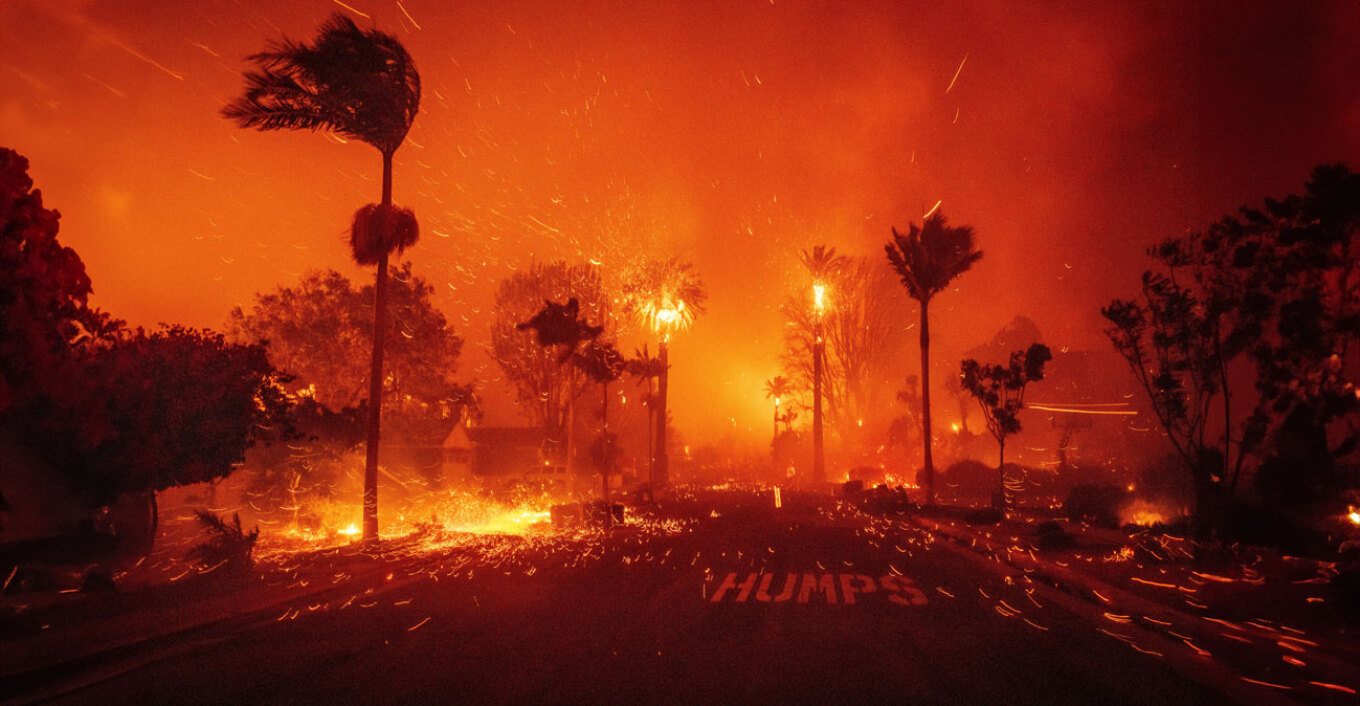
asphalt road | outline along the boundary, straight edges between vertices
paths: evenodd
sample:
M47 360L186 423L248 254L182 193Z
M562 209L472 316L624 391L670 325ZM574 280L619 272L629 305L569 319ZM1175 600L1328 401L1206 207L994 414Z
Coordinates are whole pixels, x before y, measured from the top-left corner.
M735 495L686 507L691 518L660 527L616 530L612 535L502 537L423 544L374 558L352 557L364 570L300 563L297 575L327 584L327 590L307 600L162 639L124 655L60 673L25 699L44 694L59 703L697 703L1204 704L1243 702L1243 692L1219 693L1209 665L1196 665L1145 642L1139 632L1071 607L1072 602L903 523L801 509L744 507Z

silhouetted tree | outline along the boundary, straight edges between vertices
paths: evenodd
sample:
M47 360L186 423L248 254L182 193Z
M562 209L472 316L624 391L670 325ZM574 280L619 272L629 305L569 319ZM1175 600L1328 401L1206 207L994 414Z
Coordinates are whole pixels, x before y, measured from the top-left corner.
M1326 491L1345 481L1336 472L1335 460L1360 448L1360 402L1354 394L1357 366L1353 344L1360 332L1360 177L1341 164L1315 168L1303 194L1265 202L1263 208L1248 208L1207 228L1159 243L1150 251L1165 272L1145 274L1145 286L1178 306L1166 313L1149 305L1134 311L1118 300L1107 307L1121 333L1116 347L1127 348L1128 318L1152 327L1173 316L1187 325L1171 328L1171 338L1154 329L1156 337L1182 349L1188 347L1177 335L1194 340L1185 372L1173 371L1172 377L1189 382L1153 381L1156 395L1173 398L1160 405L1176 416L1176 395L1195 401L1195 377L1206 379L1221 406L1224 432L1220 443L1200 432L1201 443L1180 443L1187 463L1216 463L1218 467L1197 471L1198 486L1233 488L1248 455L1263 459L1257 481L1271 498L1297 503L1324 500L1335 494ZM1253 363L1257 403L1239 430L1231 423L1232 386L1227 364L1243 354ZM1193 407L1184 416L1194 421Z
M43 207L42 195L27 174L28 160L11 149L0 147L0 417L6 424L23 426L41 438L72 422L41 411L63 403L53 397L64 397L90 352L113 337L122 324L88 305L91 283L79 254L58 242L59 212ZM78 393L65 402L79 404Z
M580 317L580 304L573 296L565 304L545 300L543 308L528 321L517 324L516 329L523 331L533 330L538 345L545 349L555 349L559 351L556 362L559 367L566 363L570 366L574 377L574 372L582 367L581 346L595 344L604 330L604 326L593 326ZM574 398L568 400L567 445L568 467L572 464L575 449L573 443L574 425ZM619 366L622 371L622 361L620 357Z
M905 412L892 420L889 427L889 444L894 445L905 445L918 436L921 430L921 423L913 407L920 403L919 378L913 374L905 377L903 387L896 392L895 398L898 403L906 406Z
M576 354L579 347L582 343L595 340L603 331L603 326L592 326L580 317L580 304L576 298L572 297L564 304L545 300L543 308L528 321L517 325L518 330L533 330L539 345L544 347L559 346L560 352L558 360L559 364L566 362Z
M922 415L926 506L935 503L935 470L933 464L929 372L929 305L933 298L959 276L970 269L982 256L982 252L974 249L974 232L970 226L950 227L941 211L925 219L921 227L911 224L905 236L892 228L893 240L885 248L889 261L899 276L910 297L920 303L920 326Z
M610 306L597 269L589 264L575 265L556 262L547 265L536 263L500 282L495 297L490 349L505 377L515 387L517 403L533 422L542 428L551 445L560 448L565 440L570 404L584 389L584 384L577 381L572 368L562 366L558 360L563 351L538 345L535 331L517 327L539 313L546 300L559 301L578 300L578 309L587 320L603 323L610 320Z
M238 307L230 313L229 334L237 342L266 342L272 364L295 377L289 389L296 395L313 398L334 412L357 406L364 400L371 371L363 355L372 348L372 331L369 307L374 298L372 285L357 290L341 273L331 270L307 273L295 287L282 287L271 293L259 294L248 311ZM395 411L410 434L423 420L442 418L441 407L460 407L465 390L453 380L462 344L431 299L434 290L421 278L412 273L410 263L390 268L389 310L394 324L386 329L384 397L396 401Z
M601 470L602 480L602 496L606 504L605 523L607 527L612 524L613 513L610 508L609 479L617 460L615 439L609 428L609 385L620 378L626 369L628 363L612 344L598 340L600 329L579 324L585 342L581 349L574 354L573 364L594 381L601 385L602 405L601 410L602 426L597 453L592 454Z
M1207 432L1212 403L1222 390L1227 363L1221 343L1219 323L1194 293L1166 275L1149 271L1143 274L1142 301L1114 300L1101 311L1112 325L1105 331L1150 399L1158 421L1195 479L1196 535L1201 540L1208 538L1212 524L1210 516L1220 489L1225 458Z
M414 245L419 233L412 211L392 206L392 156L402 144L418 112L421 93L420 78L412 59L398 39L377 30L361 30L347 17L336 12L321 28L315 44L297 43L286 39L273 43L268 50L248 57L259 69L246 73L247 93L224 108L221 114L244 128L264 130L328 130L373 145L382 156L382 202L362 207L354 216L351 232L353 255L359 265L376 265L373 343L365 473L363 537L367 543L378 540L377 503L377 476L382 392L383 346L385 340L388 255Z
M1007 364L981 364L973 359L965 359L961 365L961 384L980 404L989 430L999 445L998 469L999 483L996 501L998 509L1007 506L1004 466L1005 437L1022 430L1018 414L1024 407L1024 397L1028 384L1044 379L1044 365L1053 358L1050 351L1044 344L1033 343L1026 350L1012 352Z
M83 489L97 497L111 499L121 492L162 490L174 486L209 481L229 474L254 442L284 436L289 428L289 405L282 384L287 380L272 367L263 346L231 344L220 334L174 326L149 333L139 330L96 355L89 370L88 404L95 405L106 422L106 435L90 444L78 467L71 469Z
M635 356L627 362L627 372L637 378L646 390L643 400L648 414L645 437L648 456L648 480L655 477L654 469L655 457L652 451L653 445L652 441L659 398L653 387L653 380L659 385L660 379L667 369L659 357L651 356L646 344L640 349L635 349Z

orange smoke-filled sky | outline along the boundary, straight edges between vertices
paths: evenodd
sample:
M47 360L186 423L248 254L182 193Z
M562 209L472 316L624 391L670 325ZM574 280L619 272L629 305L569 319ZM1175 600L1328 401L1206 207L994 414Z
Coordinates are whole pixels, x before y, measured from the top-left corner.
M396 159L395 198L421 219L422 239L408 256L436 288L438 304L468 344L459 377L493 383L499 372L482 349L495 283L534 260L592 260L612 272L643 254L692 260L710 290L709 312L672 344L672 407L678 426L696 440L752 429L763 435L769 420L761 382L778 371L781 301L802 286L795 253L818 242L879 260L891 226L904 228L939 201L952 222L973 224L986 257L931 309L942 370L1019 314L1034 319L1053 347L1103 348L1099 307L1113 297L1133 294L1149 242L1207 224L1239 206L1297 191L1314 164L1341 161L1360 167L1360 9L1353 0L1307 2L878 2L771 0L596 2L297 1L5 0L0 7L0 142L30 157L32 177L62 217L62 240L80 253L95 283L95 304L136 325L176 322L220 329L229 310L314 268L336 268L358 282L372 276L351 264L344 236L353 209L378 199L379 156L371 147L318 134L240 131L217 114L242 89L243 58L282 36L309 40L329 13L339 11L398 36L416 60L425 85L421 114ZM904 375L918 363L910 350L903 356Z

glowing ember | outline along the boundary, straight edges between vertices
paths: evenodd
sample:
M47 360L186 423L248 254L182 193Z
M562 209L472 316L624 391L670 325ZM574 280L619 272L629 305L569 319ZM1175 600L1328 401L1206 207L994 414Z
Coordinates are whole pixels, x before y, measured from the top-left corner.
M348 536L353 536L359 534L360 531L353 522L349 526L343 529L339 530L340 534Z

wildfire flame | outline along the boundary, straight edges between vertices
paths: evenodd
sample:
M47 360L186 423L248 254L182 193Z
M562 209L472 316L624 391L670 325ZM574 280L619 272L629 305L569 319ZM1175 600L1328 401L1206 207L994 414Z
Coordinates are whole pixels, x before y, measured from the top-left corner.
M1165 511L1160 507L1143 499L1138 499L1125 506L1121 512L1121 519L1124 523L1147 527L1159 524L1164 524L1170 519Z

